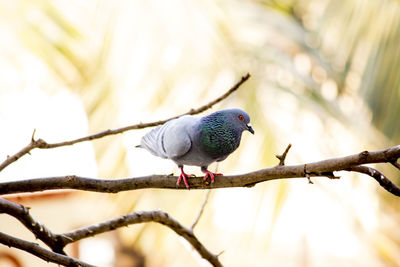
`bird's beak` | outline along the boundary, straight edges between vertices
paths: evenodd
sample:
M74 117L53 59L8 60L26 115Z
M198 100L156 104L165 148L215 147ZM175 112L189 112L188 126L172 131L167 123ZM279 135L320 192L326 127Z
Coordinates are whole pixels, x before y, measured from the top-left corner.
M255 133L253 129L250 125L245 125L247 126L247 130L253 134Z

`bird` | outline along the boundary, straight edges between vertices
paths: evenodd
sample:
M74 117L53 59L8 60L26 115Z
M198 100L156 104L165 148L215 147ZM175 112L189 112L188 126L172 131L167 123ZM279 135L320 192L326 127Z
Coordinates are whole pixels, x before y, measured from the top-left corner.
M255 133L250 123L250 117L244 110L236 109L230 109L220 110L206 116L202 117L190 115L184 115L168 121L162 125L155 128L143 136L138 146L147 150L154 155L165 159L169 159L176 163L180 169L181 173L176 183L177 188L183 178L185 186L189 189L187 178L194 176L186 174L183 169L184 165L199 166L204 174L204 182L209 177L214 184L214 177L223 173L214 173L208 170L208 166L214 162L219 162L224 160L239 147L243 131L248 131L253 134Z

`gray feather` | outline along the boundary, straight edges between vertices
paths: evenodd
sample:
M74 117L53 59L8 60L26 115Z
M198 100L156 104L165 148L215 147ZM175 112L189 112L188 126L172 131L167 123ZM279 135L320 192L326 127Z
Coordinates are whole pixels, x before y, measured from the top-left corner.
M243 130L247 130L254 133L253 129L248 124L250 119L247 113L238 109L224 110L218 111L202 118L186 115L170 121L152 130L143 137L139 146L144 148L156 156L173 160L179 166L190 165L206 167L213 162L225 160L239 145Z
M191 138L189 134L191 128L198 122L197 118L190 116L183 116L176 119L169 121L163 125L156 128L151 131L142 138L141 142L141 146L149 151L154 155L164 158L175 159L180 157L187 153L190 149L192 144Z

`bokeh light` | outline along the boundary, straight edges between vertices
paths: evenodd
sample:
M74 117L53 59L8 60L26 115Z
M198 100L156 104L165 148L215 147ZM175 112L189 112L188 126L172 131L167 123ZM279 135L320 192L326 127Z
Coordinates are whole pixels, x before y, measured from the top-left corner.
M400 26L400 2L393 0L365 1L361 0L235 1L155 1L79 1L19 0L0 2L0 74L0 148L0 159L4 159L28 144L35 128L35 136L50 142L64 141L109 129L167 118L203 105L221 95L248 72L253 76L238 91L204 114L220 109L236 107L248 111L256 135L244 134L240 148L226 160L210 167L226 174L242 173L278 164L275 154L281 154L289 142L293 145L286 160L287 165L352 154L365 150L381 149L398 143L400 139L398 116L399 112ZM315 179L312 186L304 179L272 181L249 188L220 189L212 191L209 202L195 232L209 250L221 254L220 261L227 266L400 266L400 238L397 227L400 221L398 200L386 193L371 178L342 172L340 180ZM82 176L104 178L136 177L144 175L177 173L178 169L173 162L161 159L135 147L149 128L66 147L47 150L35 150L0 172L1 181L74 174ZM60 233L132 211L161 209L189 227L198 213L205 191L142 190L116 194L72 193L62 201L23 202ZM206 266L189 246L171 231L155 224L142 224L119 230L112 234L87 240L78 249L68 248L77 256L99 266L124 266L122 262L145 262L147 266ZM40 266L44 263L24 253L12 250L28 266ZM17 232L15 222L5 219L0 222L0 228ZM66 222L58 224L53 215L59 209L69 211L57 215L58 221L73 214ZM186 172L200 174L199 167L188 167ZM115 249L102 258L96 256L101 251ZM400 176L388 170L395 181Z

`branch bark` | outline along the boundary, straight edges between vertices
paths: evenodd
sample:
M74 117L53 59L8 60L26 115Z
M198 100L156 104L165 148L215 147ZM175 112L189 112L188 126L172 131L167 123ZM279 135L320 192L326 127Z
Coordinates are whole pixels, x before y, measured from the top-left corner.
M35 140L34 138L35 130L32 136L30 143L25 147L15 154L11 156L8 156L6 160L0 164L0 171L23 156L30 153L30 151L36 148L43 149L49 149L58 147L67 146L82 142L87 141L98 139L107 136L119 134L127 131L132 130L141 129L161 125L168 121L179 117L185 115L193 115L198 114L205 111L225 99L234 92L245 82L250 78L250 74L247 73L232 87L229 90L219 97L205 105L202 106L196 109L191 109L187 112L167 119L153 122L145 123L141 123L133 125L115 129L110 129L91 135L68 141L61 142L55 143L48 143L41 139Z
M222 266L218 259L218 257L207 250L194 234L192 230L183 226L177 221L166 213L162 211L143 211L141 212L133 212L126 215L111 219L107 221L82 228L60 235L63 240L64 246L70 243L95 235L133 224L149 222L156 222L166 226L182 237L187 240L200 255L214 266Z
M7 200L0 198L0 213L5 213L10 215L17 219L30 231L35 235L35 237L39 239L52 249L55 252L61 254L66 255L63 249L62 243L59 237L51 232L47 227L36 220L29 214L29 209L23 206Z
M371 167L363 166L354 166L348 169L348 170L368 175L375 179L378 183L388 191L393 194L397 196L400 196L400 187L397 186L382 173L375 169Z
M13 247L18 249L23 250L40 258L48 262L52 262L66 266L81 267L96 267L94 266L68 256L56 253L45 249L39 246L38 244L30 242L8 235L4 233L0 232L0 243L9 247Z
M262 169L244 174L228 176L219 176L213 184L204 183L202 177L194 177L189 179L189 184L191 189L209 189L233 187L249 187L258 183L276 179L291 178L316 177L321 177L338 178L332 173L339 171L349 171L349 168L360 165L375 163L387 163L396 162L400 155L400 145L383 150L375 151L366 151L348 156L335 158L310 163L295 165L279 165L274 167ZM134 178L114 179L98 179L88 178L73 175L69 176L40 178L0 183L0 194L6 194L26 192L32 192L56 189L74 189L106 193L115 193L123 191L149 188L172 189L185 189L185 186L176 187L177 176L165 175L152 175ZM390 192L388 187L381 184L384 188Z
M0 199L0 213L5 213L11 215L17 219L38 238L50 247L55 252L51 252L41 247L37 244L16 238L0 232L0 243L12 247L18 248L46 260L67 266L90 266L89 264L83 263L67 256L63 250L66 245L77 241L119 228L133 224L152 222L156 222L166 226L182 237L187 240L200 255L214 266L222 266L218 259L218 256L207 250L194 234L192 229L189 229L183 226L177 221L166 213L161 211L150 211L134 212L99 223L62 234L55 234L45 226L41 224L30 215L27 208L4 199Z
M275 155L279 160L280 161L278 165L283 166L285 165L285 160L288 153L292 145L290 143L285 150L282 155Z

